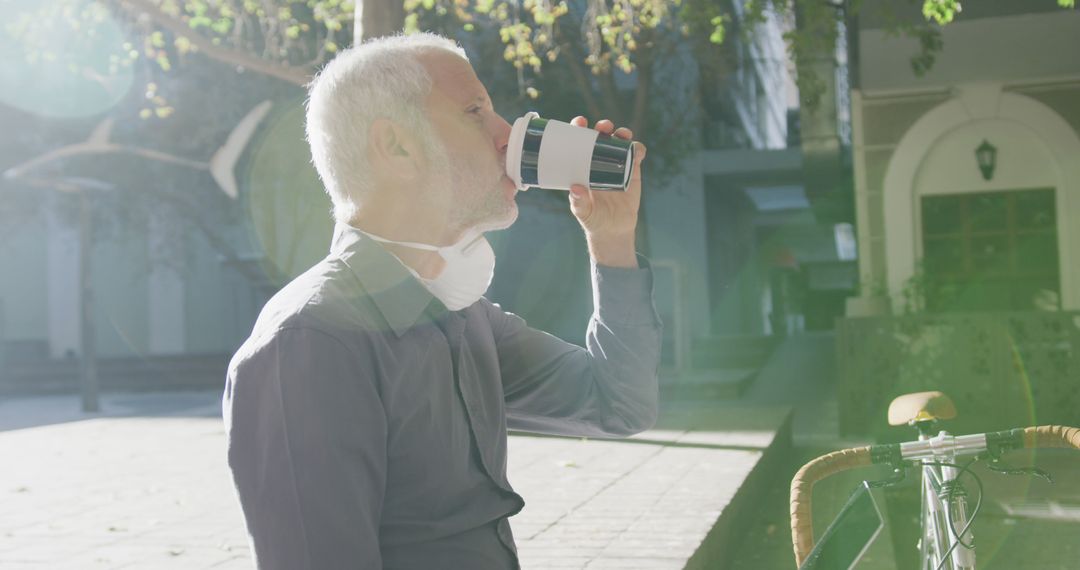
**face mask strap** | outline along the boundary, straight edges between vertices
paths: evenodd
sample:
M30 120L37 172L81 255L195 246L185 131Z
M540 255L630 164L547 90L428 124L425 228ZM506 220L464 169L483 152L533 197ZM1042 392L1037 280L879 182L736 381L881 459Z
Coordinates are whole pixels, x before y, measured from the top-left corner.
M398 241L386 239L363 231L358 229L359 232L376 242L399 245L415 249L438 252L444 249L436 246L412 242Z
M486 254L478 252L480 256L490 258L480 267L472 266L465 268L465 275L471 274L473 268L481 270L475 273L483 280L482 284L469 283L470 279L466 279L465 283L461 282L461 267L456 264L467 259L473 255L475 248L487 246L489 252L490 246L484 237L484 232L474 229L469 231L460 242L452 246L438 247L427 244L394 241L370 234L358 228L352 227L358 232L377 242L395 244L418 249L438 252L448 264L441 275L433 280L424 278L402 261L402 266L438 299L444 303L451 310L458 310L475 302L490 284L494 268L494 257L493 252ZM459 302L460 297L468 301L463 304Z

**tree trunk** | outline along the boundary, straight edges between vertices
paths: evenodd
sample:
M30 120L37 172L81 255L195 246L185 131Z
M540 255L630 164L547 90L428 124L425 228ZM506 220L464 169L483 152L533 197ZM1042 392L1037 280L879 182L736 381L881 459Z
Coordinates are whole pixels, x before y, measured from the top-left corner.
M651 59L644 58L638 63L637 76L637 85L632 110L632 115L629 119L629 125L634 134L635 140L644 142L646 135L646 114L648 110L648 100L650 93L650 86L653 79L653 65ZM636 230L636 241L638 251L648 257L652 251L649 245L649 237L647 221L647 209L643 202L639 210L638 224ZM642 201L646 190L646 180L642 175Z
M405 12L403 0L358 0L355 4L353 38L354 45L358 45L364 41L401 32L404 27Z

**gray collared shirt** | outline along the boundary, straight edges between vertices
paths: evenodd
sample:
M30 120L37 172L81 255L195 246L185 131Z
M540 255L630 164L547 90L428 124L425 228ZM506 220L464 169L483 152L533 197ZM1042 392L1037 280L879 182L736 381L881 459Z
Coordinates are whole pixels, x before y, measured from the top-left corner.
M329 256L285 287L266 304L252 332L230 362L223 399L228 458L259 569L507 570L519 567L508 519L525 505L506 479L507 429L582 436L625 436L651 427L657 414L660 323L652 304L652 271L593 266L594 312L588 324L586 349L526 326L524 320L483 299L460 311L449 312L391 255L357 230L338 224Z

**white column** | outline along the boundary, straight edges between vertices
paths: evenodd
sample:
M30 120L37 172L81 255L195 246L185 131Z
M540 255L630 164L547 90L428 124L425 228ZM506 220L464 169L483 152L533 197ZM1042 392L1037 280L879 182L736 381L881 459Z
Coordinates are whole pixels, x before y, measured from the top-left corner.
M183 263L184 249L181 241L183 233L175 227L175 221L157 214L149 227L149 248L148 256L151 261L151 271L147 281L148 292L147 312L149 336L148 349L151 354L182 354L186 347L185 336L186 328L184 308L185 290L183 275Z
M63 358L68 352L78 356L81 338L79 322L79 234L75 220L64 220L57 213L58 202L72 199L72 196L62 195L52 197L47 217L47 322L49 353L52 358Z

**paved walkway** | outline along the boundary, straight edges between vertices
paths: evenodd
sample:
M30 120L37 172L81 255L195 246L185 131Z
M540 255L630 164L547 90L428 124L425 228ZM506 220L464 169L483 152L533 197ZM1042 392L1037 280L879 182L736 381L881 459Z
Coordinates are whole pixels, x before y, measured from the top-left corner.
M225 569L253 567L241 516L224 461L224 442L216 392L108 396L103 403L103 413L88 416L77 412L77 397L40 397L0 402L0 569L47 568L51 570L208 568ZM708 567L706 542L718 540L714 528L729 514L731 503L786 424L787 408L701 404L665 408L657 429L624 441L512 436L510 443L510 480L527 501L526 509L512 520L525 570L556 568L632 568L656 570Z
M844 444L850 446L866 444L861 440L844 441L838 437L838 415L835 393L835 335L830 331L801 333L783 340L760 371L742 399L745 403L753 405L788 405L794 408L793 432L796 446Z

